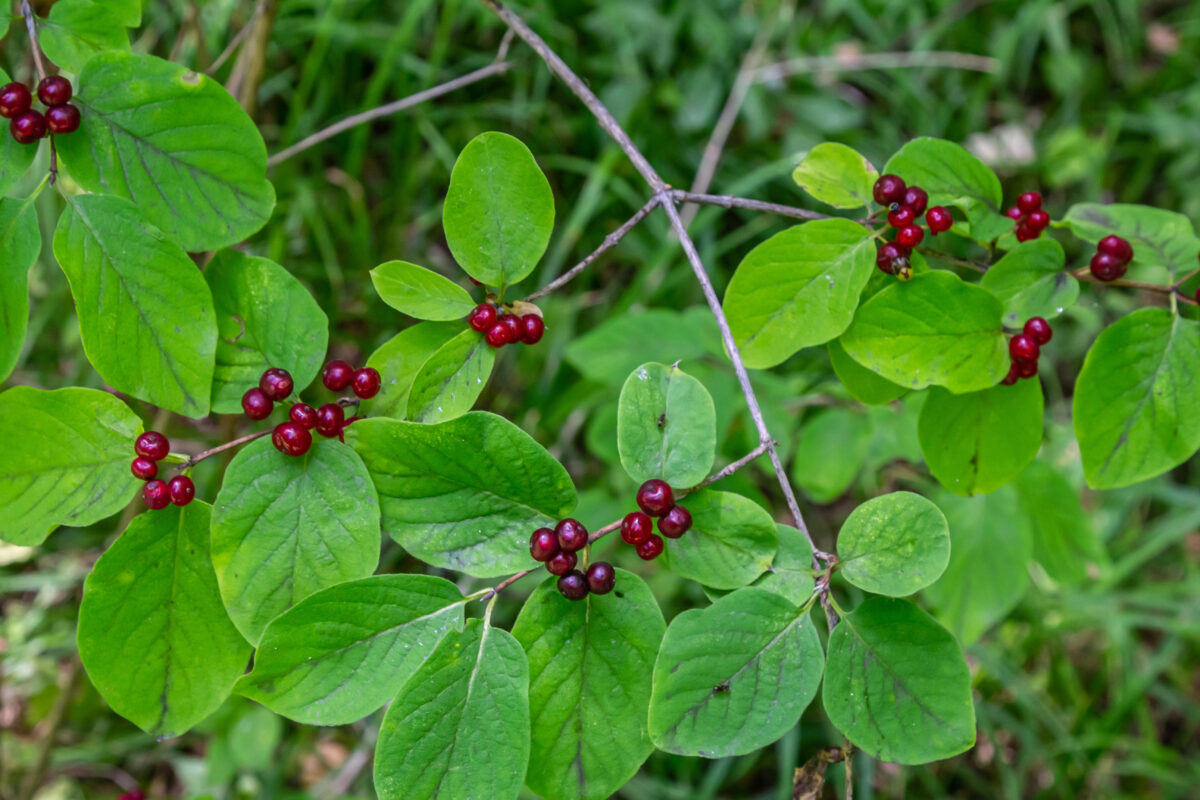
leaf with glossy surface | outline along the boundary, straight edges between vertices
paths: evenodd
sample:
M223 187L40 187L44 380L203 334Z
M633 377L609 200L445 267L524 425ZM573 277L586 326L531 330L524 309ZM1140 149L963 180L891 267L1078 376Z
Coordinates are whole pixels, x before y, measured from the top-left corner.
M619 399L617 426L617 439L622 464L631 478L638 483L654 478L662 479L674 487L689 487L700 483L712 469L716 445L716 416L713 400L701 383L675 366L648 362L634 370L624 384Z
M462 333L462 325L455 323L422 322L405 329L379 347L367 360L367 365L378 370L383 378L380 392L373 398L362 401L360 408L363 416L386 416L402 419L407 419L409 399L414 382L424 366L440 348Z
M199 500L183 508L173 506L140 514L99 560L84 583L77 636L80 657L92 683L112 709L148 733L161 737L178 736L207 717L222 704L245 667L251 650L231 622L222 604L209 555L210 507Z
M869 418L861 412L843 408L831 408L805 418L796 447L791 474L797 485L817 503L829 503L846 492L863 467L871 441L871 428Z
M1079 292L1078 280L1065 269L1065 256L1059 243L1047 236L1018 245L989 268L979 284L1000 299L1004 307L1003 323L1010 328L1020 328L1029 318L1039 316L1051 320L1076 302Z
M1090 516L1084 511L1078 493L1061 471L1045 461L1036 460L1030 464L1016 481L1020 506L1032 529L1033 556L1056 582L1069 585L1081 583L1088 577L1090 567L1107 563L1107 555L1092 526Z
M469 411L485 387L495 362L495 349L488 345L482 335L469 328L465 328L431 355L415 376L409 393L407 418L417 422L436 423L457 417Z
M42 22L39 42L46 56L62 69L78 74L90 58L103 51L130 51L129 33L123 21L121 10L107 0L96 2L92 0L58 0L51 8L48 17Z
M631 778L654 749L647 730L646 710L651 697L651 677L666 625L651 590L639 576L617 568L615 591L601 596L591 594L582 601L572 602L559 595L553 577L547 578L528 598L513 627L513 634L529 656L532 733L531 763L537 765L525 778L530 789L548 800L601 800L613 794Z
M873 201L873 186L878 177L878 172L868 160L850 147L839 143L826 142L812 148L793 172L792 177L798 185L816 199L838 208L861 208Z
M19 144L11 135L5 136L0 129L0 195L5 195L12 189L30 168L39 149L39 144ZM11 79L4 70L0 68L0 86L9 83ZM0 27L0 35L4 29Z
M962 208L967 214L973 238L979 241L989 241L1012 227L1011 221L999 215L997 211L1002 201L1001 186L995 172L959 144L926 136L908 141L887 163L882 172L897 174L910 185L918 185L926 190L929 196L929 205L953 205Z
M828 343L828 348L831 364L836 375L844 387L854 399L867 405L882 405L892 402L907 393L909 389L887 379L857 362L848 355L839 340L834 339Z
M894 492L871 499L858 506L843 523L837 538L839 570L849 583L869 592L895 597L907 596L933 583L945 570L950 554L950 537L946 519L936 505L921 496L908 492Z
M577 503L576 491L566 470L539 444L518 427L495 414L474 412L434 426L379 418L363 420L346 429L346 441L360 453L380 496L384 531L415 556L432 565L454 569L480 578L506 575L529 566L528 536L534 528L553 524L567 515Z
M710 352L723 353L720 338L711 314L707 309L698 308L683 312L656 309L612 315L586 333L572 340L566 347L565 359L591 381L614 386L620 385L637 366L648 361L672 363L697 357Z
M683 499L679 503L691 513L694 524L681 538L667 540L664 556L668 566L675 573L716 589L736 589L751 582L769 568L778 546L775 521L761 506L749 499L733 493L704 489Z
M0 250L0 383L9 377L19 360L25 341L29 317L28 272L35 263L41 250L42 242L35 208L30 202L0 197L0 240L4 245Z
M396 310L422 320L447 321L464 318L477 304L463 288L440 274L414 264L402 261L388 261L372 269L370 274L374 287L382 300Z

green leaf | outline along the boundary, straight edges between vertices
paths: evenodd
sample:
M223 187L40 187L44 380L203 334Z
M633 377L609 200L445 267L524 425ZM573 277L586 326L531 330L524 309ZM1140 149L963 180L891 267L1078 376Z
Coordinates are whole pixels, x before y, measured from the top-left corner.
M59 524L84 528L121 510L132 499L139 482L131 475L132 443L142 431L141 421L117 398L105 392L83 388L71 388L49 391L18 385L0 394L0 439L11 444L0 451L0 540L19 545L39 545Z
M529 684L530 668L522 648L513 635L473 618L461 633L449 633L435 652L404 686L388 710L381 727L374 760L374 784L380 800L460 800L514 800L520 794L530 755L531 739Z
M816 199L838 208L860 208L868 205L873 200L873 186L878 177L878 172L868 160L850 147L839 143L826 142L812 148L793 172L793 178L798 185Z
M798 224L779 233L752 249L739 265L725 292L723 307L746 367L763 368L778 365L802 348L825 343L841 334L851 324L861 293L874 269L875 247L868 228L848 220L830 219Z
M150 221L188 252L211 250L238 243L263 227L274 208L275 192L266 178L266 149L258 129L234 98L220 84L185 67L150 56L109 51L93 57L79 75L76 99L83 117L79 133L56 139L59 157L72 178L89 192L116 194L131 199Z
M437 423L460 416L468 412L486 385L495 362L495 349L489 346L482 335L467 327L435 351L423 365L413 380L408 399L408 418L416 422Z
M0 195L5 195L13 188L29 169L33 162L39 148L38 144L20 144L11 136L0 135ZM0 86L10 82L10 76L0 68ZM0 35L4 30L0 28Z
M859 402L869 405L882 405L892 402L908 392L908 388L892 382L860 364L849 356L839 340L835 339L827 343L831 364L836 375L850 395Z
M1042 441L1043 396L1040 382L1031 378L1009 386L1000 385L983 391L957 395L938 387L932 388L922 409L918 424L918 435L922 453L931 472L946 489L964 496L989 493L1013 481L1036 456Z
M102 51L130 51L129 34L123 22L121 10L109 3L90 0L59 0L51 7L48 17L42 22L39 41L46 56L61 68L76 74L80 73L89 59Z
M950 272L938 270L914 277L911 281L895 283L863 304L841 341L848 354L861 364L898 384L917 389L939 384L957 393L981 390L995 385L1007 374L1009 359L1001 325L1002 305L989 291L966 283Z
M393 308L418 319L440 321L458 320L464 318L477 304L463 288L441 275L425 268L403 261L388 261L371 270L371 278L377 293L383 301Z
M485 412L472 412L450 421L429 425L377 418L359 421L346 430L346 441L360 453L380 496L384 530L409 552L427 563L484 578L506 575L529 566L528 536L537 526L552 525L572 511L578 498L567 471L527 433L501 417Z
M952 205L962 208L967 214L973 238L979 241L989 241L1012 228L1012 222L997 213L1002 201L1001 185L995 173L986 165L958 144L934 138L923 137L908 141L885 165L883 172L897 174L910 185L919 185L927 191L930 205Z
M717 758L750 753L775 741L792 729L816 694L824 665L821 644L806 607L803 611L780 596L748 586L722 598L707 608L687 610L671 620L655 664L648 722L651 737L658 749L681 755Z
M1061 314L1063 310L1076 302L1079 291L1078 281L1065 267L1065 256L1059 243L1047 236L1020 244L991 266L980 281L980 285L1000 299L1004 307L1003 323L1010 328L1019 328L1031 317L1038 316L1049 319Z
M217 413L241 413L241 398L246 390L256 385L263 371L270 367L284 368L292 374L297 392L309 385L319 372L328 342L328 319L307 289L284 268L265 258L252 257L228 248L217 253L203 274L212 292L219 333L216 347L211 409Z
M617 568L616 589L605 596L590 595L582 601L570 602L558 594L553 577L547 578L528 598L513 627L513 634L525 650L529 660L532 739L531 764L536 765L525 777L528 787L547 800L604 800L630 780L654 748L647 730L646 710L651 697L651 675L666 625L653 595L641 577Z
M1161 308L1142 308L1122 318L1101 332L1088 352L1075 386L1072 412L1087 484L1096 489L1109 489L1130 485L1163 473L1189 459L1200 446L1200 416L1193 412L1200 404L1200 325Z
M464 599L455 585L439 577L408 574L375 575L335 585L308 596L276 618L266 628L256 654L253 670L239 680L235 691L268 707L274 712L303 723L321 725L347 724L364 718L386 704L429 657L449 629L462 629Z
M142 18L142 0L105 0L106 5L110 7L124 25L131 28L140 26Z
M967 499L946 494L938 497L938 503L947 517L951 534L951 557L943 576L925 591L925 595L936 608L938 618L966 645L973 643L992 625L1006 616L1022 597L1028 585L1028 566L1032 549L1030 522L1020 509L1015 490L1011 487L1005 487L990 495Z
M212 525L212 556L223 600L236 626L248 640L257 644L270 621L306 597L332 585L370 575L378 563L380 543L380 510L368 474L357 454L336 440L316 440L306 456L290 457L275 449L268 437L247 445L230 463L215 504Z
M360 406L361 413L365 416L387 416L403 419L407 418L409 399L414 382L424 366L440 348L462 333L463 327L458 323L422 322L405 329L377 349L367 360L367 365L377 369L384 378L380 392L373 398L364 400Z
M648 362L636 369L625 382L619 398L617 436L621 462L629 476L637 483L653 478L663 479L673 487L685 488L701 483L713 467L716 444L716 415L713 400L701 382L674 366Z
M946 519L936 505L919 495L907 492L895 492L874 498L858 506L843 523L837 538L839 569L848 582L868 592L895 597L907 596L933 583L945 570L950 554L950 538Z
M97 562L85 582L77 632L79 655L93 684L113 710L147 732L160 737L178 736L207 717L222 704L247 662L250 650L223 609L209 554L210 507L199 500L183 508L173 506L140 514Z
M768 572L759 578L753 585L784 597L796 605L803 605L813 593L814 585L812 550L804 536L798 529L792 526L778 523L776 529L778 540L778 548Z
M831 408L806 418L797 443L791 474L797 485L817 503L829 503L842 495L850 486L862 468L870 445L871 433L869 420L863 413L843 408Z
M618 386L641 364L649 362L671 363L694 358L710 352L723 353L719 335L710 312L706 309L698 308L683 312L658 309L612 315L586 333L572 340L566 347L565 359L588 379L607 385Z
M113 388L186 416L200 418L208 415L218 328L211 293L199 270L183 251L153 227L130 201L107 195L77 195L71 198L59 221L53 243L54 253L69 281L76 306L84 350L98 373Z
M0 197L0 241L5 244L0 250L0 383L9 377L19 360L25 341L29 317L28 272L36 262L43 246L35 208L30 202Z
M971 692L971 676L963 654L953 636L917 607L905 600L869 596L854 612L844 616L829 637L822 701L831 722L854 744L873 757L900 764L922 764L958 755L973 746L975 741L975 718Z
M736 589L751 582L769 568L778 546L775 522L765 510L755 502L736 494L705 489L687 497L679 503L692 514L693 527L679 539L667 540L664 556L670 569L679 575L716 589Z
M547 247L554 223L554 199L549 183L526 146L514 137L499 132L488 132L475 136L461 152L454 166L443 210L443 222L447 244L456 260L470 276L489 286L503 287L520 281L531 273Z
M1084 511L1077 492L1061 471L1045 461L1034 460L1016 481L1020 507L1032 530L1033 555L1053 580L1066 585L1080 584L1087 578L1089 566L1106 563L1107 557L1092 527L1089 515Z
M1181 214L1153 207L1130 204L1110 204L1082 203L1071 207L1061 223L1080 238L1092 245L1111 233L1127 238L1134 250L1133 265L1164 267L1181 276L1196 268L1196 252L1200 252L1200 242L1189 218Z

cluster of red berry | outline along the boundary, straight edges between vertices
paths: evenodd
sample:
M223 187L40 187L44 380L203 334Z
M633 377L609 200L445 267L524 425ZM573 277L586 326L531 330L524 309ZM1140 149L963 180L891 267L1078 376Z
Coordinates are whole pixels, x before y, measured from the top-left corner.
M158 462L167 457L170 447L168 438L163 434L156 431L148 431L138 437L134 447L136 455L131 464L131 471L134 476L147 482L142 489L143 502L151 509L158 510L165 508L172 503L178 506L187 506L195 498L195 489L193 481L185 475L177 475L166 481L158 479Z
M475 307L467 317L468 324L475 331L484 333L485 340L491 347L498 348L511 343L535 344L542 338L545 328L544 322L538 314L530 313L519 316L511 313L498 311L496 307L488 303L484 303Z
M1014 221L1018 242L1024 242L1037 239L1045 229L1049 227L1051 220L1049 214L1042 209L1042 197L1039 192L1029 191L1019 195L1016 204L1006 210L1005 215Z
M79 109L69 103L73 92L70 82L61 76L49 76L41 80L37 88L37 98L48 108L44 114L32 108L33 95L26 83L12 82L0 87L0 116L10 119L10 133L19 144L32 144L50 133L57 134L70 134L79 128L81 117Z
M1118 279L1125 275L1127 268L1133 257L1133 249L1130 243L1124 238L1114 235L1108 235L1100 240L1097 246L1097 251L1090 260L1090 273L1099 280L1106 282Z
M1011 361L1010 370L1001 383L1005 385L1014 385L1018 379L1035 377L1038 371L1038 359L1040 355L1040 347L1050 341L1053 334L1051 326L1043 317L1032 317L1024 324L1022 333L1014 336L1009 340L1009 350Z
M637 493L636 501L641 511L628 513L623 519L621 525L621 537L628 544L635 546L637 555L644 560L652 560L662 553L664 548L663 536L674 539L681 537L692 525L692 518L687 509L675 503L672 489L666 482L658 479L651 479L642 484ZM660 536L653 532L654 525L652 517L657 517Z
M572 601L582 600L590 593L603 595L613 590L615 583L615 571L610 563L601 561L592 563L585 572L577 569L577 553L589 543L589 532L578 520L567 518L559 522L554 529L542 528L535 530L530 539L530 554L536 560L544 563L551 574L558 576L557 587L562 595Z
M926 210L928 203L928 193L919 186L908 186L900 177L893 174L885 174L876 181L873 188L873 196L876 202L888 208L887 221L896 231L896 241L886 243L878 249L876 263L880 270L906 279L910 276L909 259L912 249L923 241L924 230L917 222L923 213L932 235L949 230L954 222L951 212L943 206L935 206Z
M361 417L345 418L343 407L335 402L327 403L316 409L298 399L289 409L288 420L277 425L272 433L272 442L279 451L292 456L303 456L311 447L313 429L326 438L341 437L345 428ZM275 402L284 402L294 391L294 379L285 369L269 368L262 374L258 386L250 389L244 394L241 403L246 416L253 420L264 420L273 412ZM374 397L381 388L381 376L375 368L365 367L356 370L347 362L335 360L325 366L322 377L324 385L333 392L351 388L355 395L363 400Z

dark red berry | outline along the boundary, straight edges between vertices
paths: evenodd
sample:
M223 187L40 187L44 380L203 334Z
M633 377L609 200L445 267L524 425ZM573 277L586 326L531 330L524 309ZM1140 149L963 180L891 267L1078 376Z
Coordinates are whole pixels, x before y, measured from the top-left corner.
M577 555L573 552L564 552L560 550L551 556L546 562L547 570L552 574L561 576L572 570L576 566L577 560Z
M926 215L925 219L933 235L947 231L953 226L953 218L951 212L946 208L942 206L936 206L929 209Z
M508 325L497 323L487 330L485 334L485 340L490 347L499 348L511 342L510 336L511 332Z
M1040 209L1029 213L1026 223L1030 228L1038 232L1045 230L1049 226L1051 221L1049 214L1045 211Z
M1010 368L1004 379L1002 379L1001 384L1008 386L1014 385L1020 377L1017 371L1017 367L1014 363Z
M1030 378L1036 376L1038 369L1038 363L1036 359L1015 358L1012 363L1012 367L1020 378Z
M1132 260L1133 254L1133 249L1130 243L1124 238L1114 235L1108 235L1101 239L1097 246L1098 252L1111 255L1118 259L1122 264L1127 264Z
M647 540L636 547L636 552L639 557L647 561L652 560L662 553L664 548L664 541L661 536L655 535L651 535Z
M1029 335L1022 333L1011 338L1009 342L1009 350L1010 356L1014 359L1024 359L1035 360L1039 357L1040 350L1039 346L1035 340Z
M555 529L560 548L564 551L572 553L582 549L588 542L588 531L580 522L574 519L568 518L559 522Z
M469 326L474 330L480 332L485 332L494 325L496 324L497 316L496 308L489 304L480 304L473 309L468 315L467 319Z
M901 259L907 259L909 252L907 249L896 243L892 242L887 242L880 246L877 251L876 263L878 268L882 271L888 274L894 274L896 262Z
M293 392L294 382L289 372L280 368L268 368L262 375L259 382L259 387L268 398L274 401L281 401L285 399Z
M305 403L296 403L289 409L289 419L294 422L309 430L313 429L317 423L317 412L313 407Z
M301 456L308 452L312 444L312 437L309 431L294 422L284 422L277 425L272 434L272 444L282 453L292 456Z
M583 573L577 570L572 570L558 579L557 588L562 595L569 600L576 601L584 599L589 593L588 583Z
M530 552L532 557L539 562L546 562L560 551L556 534L549 528L538 528L532 535L530 541Z
M1005 216L1011 219L1015 222L1021 220L1024 215L1020 208L1014 205L1014 206L1008 208L1005 212Z
M45 113L48 130L55 134L68 134L78 130L81 120L80 111L73 105L67 104L51 108Z
M352 390L357 397L367 399L374 397L380 390L382 383L380 373L372 367L364 367L354 371Z
M540 341L544 333L545 327L543 319L539 316L535 314L527 314L519 317L520 333L520 341L526 344L532 345Z
M260 388L254 387L245 392L241 401L243 410L247 417L253 420L263 420L273 413L274 403Z
M903 201L907 186L900 177L893 174L886 174L879 177L873 188L873 194L875 201L881 205L885 206Z
M919 216L926 211L928 200L928 193L923 189L916 186L908 186L901 201L903 205L911 207L915 215Z
M643 483L637 492L636 501L639 507L647 514L653 517L659 517L665 514L675 503L672 489L666 482L658 479L651 479Z
M897 233L896 241L902 246L910 249L920 244L924 236L924 230L920 227L916 225L909 225L900 229Z
M1036 191L1024 192L1017 198L1016 207L1025 214L1029 214L1040 209L1042 205L1042 196Z
M647 540L653 533L654 524L652 518L643 512L631 512L623 518L621 526L621 537L627 544L637 545Z
M907 205L901 204L894 210L889 212L887 216L888 223L894 228L900 229L912 224L915 220L917 216L913 208Z
M10 121L10 133L17 142L23 144L31 144L44 137L47 132L47 124L44 115L37 111L32 110L24 112Z
M189 477L182 475L178 475L170 479L167 485L170 501L177 506L186 506L195 498L195 487L193 482Z
M658 529L663 536L674 539L681 537L692 525L692 518L687 509L679 505L675 505L664 515L658 520Z
M145 794L140 790L135 790L122 794L117 800L145 800Z
M143 480L148 480L157 476L157 465L155 461L140 456L134 458L131 464L131 471L134 476Z
M1051 326L1044 318L1038 317L1032 317L1027 321L1023 327L1023 332L1034 340L1039 345L1044 345L1050 341L1053 334Z
M337 392L345 389L350 386L353 380L354 370L352 366L343 360L335 360L328 363L323 370L322 380L327 389Z
M60 76L47 76L40 81L37 88L37 94L42 103L48 107L62 106L70 101L72 97L72 85L67 79Z
M1016 237L1019 242L1024 242L1037 239L1042 231L1035 229L1029 225L1028 220L1023 220L1016 226Z
M11 82L0 88L0 116L11 119L15 118L30 110L32 103L32 96L30 90L25 84L17 82Z
M609 562L598 561L591 564L586 571L586 579L588 587L591 593L601 595L609 593L615 587L615 570Z
M328 403L323 405L317 410L315 427L318 433L327 438L332 438L340 434L345 424L345 417L343 408L336 403Z
M1118 257L1109 253L1097 252L1092 258L1089 265L1091 274L1100 281L1110 281L1118 279L1125 274L1126 266Z
M158 479L152 479L145 484L142 491L142 497L145 505L151 509L158 510L165 508L171 501L167 483Z
M497 318L497 324L503 325L508 328L508 342L517 342L521 340L522 332L520 318L514 314L504 313Z
M168 455L170 447L169 441L165 435L156 431L147 431L140 435L135 442L135 451L138 455L151 461L160 461Z

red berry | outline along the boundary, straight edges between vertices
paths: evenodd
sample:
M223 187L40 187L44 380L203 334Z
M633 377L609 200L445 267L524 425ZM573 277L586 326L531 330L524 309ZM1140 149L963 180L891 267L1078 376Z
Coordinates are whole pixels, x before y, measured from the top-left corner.
M658 529L663 536L674 539L681 537L692 525L692 518L687 509L679 505L675 505L663 516L658 520Z
M12 82L0 87L0 117L12 119L30 110L32 103L32 96L30 90L24 83Z
M245 393L241 401L243 410L247 417L253 420L261 420L267 418L273 411L274 403L260 388L254 387Z
M290 456L301 456L308 452L312 444L312 437L309 431L294 422L284 422L277 425L272 434L272 444L281 452Z
M904 181L899 177L893 174L884 174L876 181L873 188L873 195L876 202L883 206L887 206L893 203L902 201L907 188Z
M514 314L504 313L499 316L496 323L508 327L508 342L515 342L521 341L522 330L520 318Z
M1040 350L1039 346L1035 340L1030 336L1023 333L1011 338L1009 342L1009 350L1010 356L1014 359L1024 359L1035 360L1039 357Z
M1023 220L1016 226L1016 237L1019 242L1024 242L1037 239L1042 231L1035 229L1029 225L1028 220Z
M1092 275L1099 280L1107 282L1118 279L1124 275L1126 270L1125 264L1116 256L1109 253L1097 252L1092 258L1089 266Z
M31 144L44 137L47 132L47 124L44 115L37 111L32 110L24 112L10 121L10 133L17 142L23 144Z
M889 212L887 216L888 223L894 228L900 229L912 224L917 216L913 208L907 205L901 204L896 209Z
M379 392L382 383L380 373L372 367L364 367L354 371L352 390L357 397L364 399L372 398Z
M909 225L900 229L897 233L896 241L902 246L910 249L920 244L924 236L924 230L920 227L916 225Z
M1005 216L1015 221L1020 221L1025 214L1016 206L1011 206L1005 212Z
M48 107L62 106L70 101L72 97L72 85L67 79L60 76L47 76L40 81L37 88L37 94L42 103Z
M1040 209L1029 213L1025 223L1033 230L1039 232L1046 229L1050 224L1051 220L1049 214L1045 211Z
M167 507L171 501L167 483L161 480L154 479L147 482L144 486L142 492L142 497L146 506L154 510L160 510Z
M559 545L562 550L571 553L575 552L583 548L588 542L589 535L587 529L577 520L569 518L559 522L555 528L555 532L558 538Z
M589 593L588 583L583 573L577 570L572 570L558 579L557 584L557 588L562 595L569 600L576 601L584 599Z
M560 550L551 556L546 562L547 570L552 574L560 576L564 575L575 568L577 561L577 555L573 552L564 552Z
M268 368L262 375L259 382L259 387L267 397L273 401L281 401L287 398L292 392L294 388L294 382L289 372L280 368Z
M1037 373L1038 367L1038 363L1036 359L1017 358L1013 360L1012 367L1020 378L1029 378L1034 377Z
M652 560L662 553L664 548L664 542L661 536L655 535L651 535L647 540L636 547L636 552L639 557L647 561Z
M923 189L916 186L908 186L900 203L912 208L914 215L919 216L926 211L928 200L928 193Z
M647 514L640 512L631 512L623 518L621 526L621 537L627 544L638 545L647 540L653 533L653 520Z
M305 403L296 403L289 409L289 419L294 422L309 430L313 429L317 423L317 412L313 407Z
M530 552L532 557L539 562L546 562L560 551L556 535L550 528L538 528L532 535L530 541Z
M122 794L117 800L145 800L145 794L140 790L135 790Z
M495 308L489 304L480 304L473 309L468 315L467 320L470 328L478 332L485 332L495 324L497 319L497 313Z
M147 431L139 436L135 442L135 451L138 455L151 461L160 461L168 455L170 447L169 441L165 435L155 431Z
M345 422L344 409L336 403L328 403L323 405L317 410L315 427L318 433L327 438L332 438L339 435L344 427Z
M73 105L67 104L50 108L45 114L48 128L51 133L58 134L71 134L79 128L81 120L80 111Z
M520 339L523 343L532 345L540 341L544 333L545 327L543 319L539 316L535 314L527 314L519 317L520 335Z
M499 348L510 342L510 328L505 324L501 324L497 323L487 330L485 334L485 340L490 347Z
M896 261L908 258L909 250L894 242L887 242L880 246L877 251L876 263L878 268L882 271L888 274L894 274Z
M1025 324L1022 331L1040 345L1044 345L1050 341L1053 334L1051 326L1044 318L1038 317L1031 317Z
M157 465L155 461L140 456L134 458L131 464L131 471L134 476L143 480L148 480L157 476Z
M615 587L615 570L609 562L598 561L591 564L586 572L586 579L588 587L591 593L601 595L609 593Z
M672 489L666 482L658 479L651 479L643 483L637 492L636 499L637 505L647 514L653 517L659 517L667 513L675 503Z
M951 212L946 208L942 206L935 206L926 213L925 219L933 235L949 230L952 226L953 222L953 218Z
M178 475L170 479L167 485L170 501L177 506L186 506L195 498L195 487L193 482L189 477L182 475Z
M323 370L322 379L326 388L332 391L341 391L350 386L353 380L354 370L352 366L343 360L335 360L328 363Z
M1037 191L1031 191L1020 194L1016 203L1016 207L1025 214L1029 214L1040 209L1042 204L1042 196Z
M1133 250L1131 244L1124 238L1114 235L1108 235L1101 239L1097 246L1098 252L1111 255L1118 259L1122 264L1127 264L1132 260L1133 254Z
M1014 385L1020 377L1017 371L1016 365L1012 364L1004 379L1002 379L1001 384L1008 386Z

